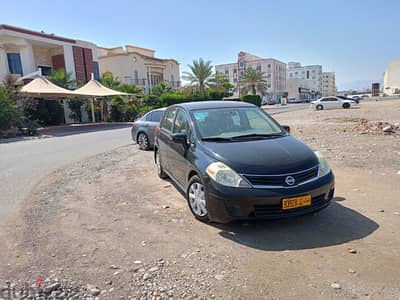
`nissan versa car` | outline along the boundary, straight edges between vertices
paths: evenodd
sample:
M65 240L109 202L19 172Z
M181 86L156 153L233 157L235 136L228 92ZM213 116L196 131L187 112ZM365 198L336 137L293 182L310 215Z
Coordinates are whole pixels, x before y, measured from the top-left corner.
M190 209L196 218L205 221L227 222L240 219L277 218L300 215L317 211L329 206L334 194L334 176L327 162L321 154L312 150L307 146L289 134L289 127L280 125L260 108L248 103L223 101L181 103L170 107L165 112L156 133L155 148L155 159L158 175L162 178L170 177L186 194Z
M137 143L140 149L144 150L148 150L154 146L154 132L155 128L159 125L162 115L166 108L161 108L159 109L153 110L149 112L142 117L135 121L132 125L131 134L133 141Z

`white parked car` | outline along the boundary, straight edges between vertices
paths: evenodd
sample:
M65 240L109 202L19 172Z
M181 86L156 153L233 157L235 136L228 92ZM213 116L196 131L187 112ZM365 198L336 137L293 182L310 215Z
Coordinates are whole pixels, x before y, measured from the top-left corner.
M314 109L318 110L329 109L346 108L350 108L356 106L357 104L355 101L343 99L333 96L329 96L331 97L323 97L311 102L311 107Z

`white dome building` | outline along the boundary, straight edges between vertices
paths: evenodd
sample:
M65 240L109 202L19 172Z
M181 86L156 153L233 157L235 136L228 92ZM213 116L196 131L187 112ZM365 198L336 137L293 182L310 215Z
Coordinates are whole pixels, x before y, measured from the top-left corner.
M388 95L400 94L400 60L397 60L390 63L384 74L384 88L383 92Z

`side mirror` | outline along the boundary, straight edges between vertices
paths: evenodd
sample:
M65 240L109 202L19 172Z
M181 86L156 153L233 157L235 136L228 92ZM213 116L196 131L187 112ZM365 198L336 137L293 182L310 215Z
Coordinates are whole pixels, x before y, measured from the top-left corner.
M175 133L177 134L173 134L172 137L173 142L176 143L182 144L185 147L187 147L187 135L183 133Z
M290 133L290 126L286 125L285 125L280 126L288 133Z

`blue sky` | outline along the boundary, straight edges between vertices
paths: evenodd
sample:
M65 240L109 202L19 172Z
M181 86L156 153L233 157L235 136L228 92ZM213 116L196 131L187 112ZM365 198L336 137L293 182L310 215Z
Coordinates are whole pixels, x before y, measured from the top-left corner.
M91 41L107 47L129 44L155 49L159 58L176 58L181 64L181 71L187 70L187 64L200 57L211 61L215 64L234 62L239 51L246 51L262 57L272 57L285 62L298 61L304 64L322 64L325 71L335 71L339 88L382 79L387 64L391 61L400 58L399 20L400 1L390 0L337 0L333 1L315 0L266 0L253 1L190 0L110 1L82 1L74 0L62 1L56 0L26 1L18 3L2 0L0 14L0 23L53 33L63 36Z

